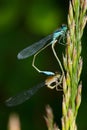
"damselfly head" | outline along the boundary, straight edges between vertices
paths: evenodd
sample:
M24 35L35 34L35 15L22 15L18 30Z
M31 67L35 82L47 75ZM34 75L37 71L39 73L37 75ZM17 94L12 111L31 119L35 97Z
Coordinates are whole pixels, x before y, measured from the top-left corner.
M57 87L61 85L62 81L62 75L58 74L60 73L55 73L55 75L54 76L50 76L45 80L45 84L48 88L52 89L56 88L58 91Z
M62 30L66 32L67 30L68 29L66 24L62 24L61 26Z
M54 31L53 36L53 38L54 40L59 38L60 37L64 37L65 35L63 34L66 34L67 29L67 25L63 24L62 23L61 27Z

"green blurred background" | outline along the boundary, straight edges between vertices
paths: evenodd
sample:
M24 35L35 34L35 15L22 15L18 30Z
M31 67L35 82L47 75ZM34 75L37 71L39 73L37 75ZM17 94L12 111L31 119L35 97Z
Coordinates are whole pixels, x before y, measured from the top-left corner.
M61 119L60 121L61 116L62 96L62 92L56 92L56 90L51 90L45 87L41 88L31 99L24 103L18 106L9 108L2 105L2 104L5 100L11 96L15 95L20 92L24 90L34 86L41 82L43 82L46 78L46 76L39 74L32 66L32 59L33 57L23 60L18 60L17 57L18 52L33 43L37 41L51 33L63 23L67 24L68 2L70 1L62 0L0 0L0 104L1 102L0 109L0 130L7 130L8 121L10 114L14 112L18 114L20 119L21 125L21 129L24 130L47 130L47 128L43 117L46 113L45 112L45 108L48 103L52 108L54 113L55 118L54 119L57 124L61 129ZM77 121L78 129L81 130L87 130L87 89L86 85L87 81L87 70L86 72L87 64L87 55L86 57L87 48L86 44L87 38L87 28L85 28L84 35L82 41L82 45L83 49L82 52L83 62L84 60L83 66L83 70L82 74L81 79L83 83L82 102L81 106L79 110ZM49 47L43 52L38 57L36 61L37 66L41 69L44 70L60 71L60 69L52 53L51 47ZM58 55L62 63L62 53L64 53L65 46L59 45L56 48Z

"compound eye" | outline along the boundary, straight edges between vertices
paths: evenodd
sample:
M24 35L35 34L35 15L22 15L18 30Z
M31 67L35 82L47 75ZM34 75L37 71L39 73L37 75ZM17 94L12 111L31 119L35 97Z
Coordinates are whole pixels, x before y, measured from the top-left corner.
M52 87L56 86L56 82L53 82L49 85Z

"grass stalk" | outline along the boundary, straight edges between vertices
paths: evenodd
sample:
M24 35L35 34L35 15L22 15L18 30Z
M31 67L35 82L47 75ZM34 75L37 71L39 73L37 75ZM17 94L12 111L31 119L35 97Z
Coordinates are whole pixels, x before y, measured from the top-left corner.
M86 24L87 20L86 12L87 10L87 0L70 0L69 2L69 6L68 23L67 41L67 45L65 55L63 58L65 71L66 71L66 75L63 80L63 92L64 92L63 96L62 111L63 109L62 122L62 130L77 130L76 119L79 107L81 103L81 96L82 86L82 82L80 82L80 78L81 74L83 61L82 62L81 52L82 48L81 44L81 40L84 28Z

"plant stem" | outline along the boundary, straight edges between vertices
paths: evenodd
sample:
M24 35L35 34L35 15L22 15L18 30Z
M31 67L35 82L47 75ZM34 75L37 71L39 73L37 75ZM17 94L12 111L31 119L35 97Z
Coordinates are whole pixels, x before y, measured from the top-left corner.
M87 0L70 0L69 6L68 23L68 27L69 29L67 35L67 45L66 50L65 57L63 57L64 65L66 73L66 75L63 80L63 93L64 91L62 107L63 112L62 121L62 130L77 130L76 121L76 119L78 111L81 101L81 95L82 85L81 81L79 84L80 78L80 77L82 69L82 64L81 51L82 47L81 44L81 40L84 28L86 24L87 20L86 12L87 10Z

